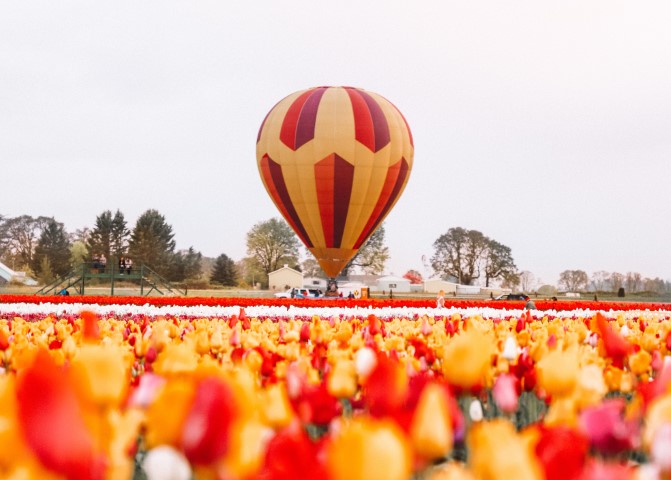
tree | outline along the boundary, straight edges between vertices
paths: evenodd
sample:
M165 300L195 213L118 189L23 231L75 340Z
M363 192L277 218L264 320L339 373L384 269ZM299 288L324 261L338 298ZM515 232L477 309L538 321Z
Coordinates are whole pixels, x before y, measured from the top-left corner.
M211 282L220 284L224 286L235 286L237 283L237 273L235 264L233 260L225 254L221 254L216 258L210 277Z
M503 288L507 288L513 290L517 289L521 282L520 278L521 274L516 272L512 272L503 275L501 285Z
M623 287L624 283L624 275L620 273L616 272L612 272L614 273L611 273L609 279L610 287L612 292L617 292Z
M488 244L488 239L481 232L474 230L469 230L459 227L449 228L447 233L440 236L434 243L434 254L430 261L435 273L444 277L454 277L460 284L471 285L480 275L480 262Z
M301 264L302 271L305 277L310 277L327 279L328 277L324 271L323 271L318 262L312 255L308 250L307 257Z
M173 265L175 242L172 227L165 222L165 217L156 210L150 208L139 217L131 234L128 249L128 253L136 266L145 264L162 276L168 277L173 269Z
M424 281L423 280L421 273L416 270L411 269L404 274L403 278L409 279L411 284L420 284Z
M173 269L169 276L170 280L177 281L194 280L199 278L202 274L202 253L195 251L194 247L189 247L189 249L185 251L181 251L174 254L173 265Z
M352 268L358 267L366 274L377 275L383 272L386 263L389 258L389 250L385 243L385 230L383 222L374 232L342 270L341 275L346 277Z
M70 264L71 268L75 268L83 263L85 263L89 257L89 253L87 248L84 242L79 240L75 240L72 244L70 248Z
M610 274L605 271L597 271L592 274L591 280L591 284L593 289L598 292L606 290L609 282Z
M47 263L44 262L45 257L48 261L49 272L59 277L69 272L71 267L70 260L70 244L69 239L63 224L51 218L47 222L41 234L35 249L31 265L32 270L42 276L49 276L43 269Z
M532 272L526 270L519 273L519 285L522 292L527 292L531 291L533 285L535 280L535 277Z
M491 279L504 278L516 272L517 268L514 262L510 248L494 240L487 238L486 246L483 255L483 270L485 277L485 286L489 288Z
M636 272L627 272L625 279L625 287L629 293L640 291L642 283L642 278L640 273Z
M581 270L566 270L560 273L559 284L564 287L566 291L574 292L584 290L588 287L589 279L587 273Z
M257 223L252 228L247 234L246 246L248 254L266 276L271 272L276 270L284 264L296 265L299 252L299 242L298 238L284 219L272 218L269 220Z
M17 216L19 217L8 218L4 218L0 225L0 258L7 261L11 260L12 268L16 270L33 265L33 254L38 239L49 218L40 216L36 218L28 215Z
M119 257L125 255L129 233L124 216L118 209L113 217L111 210L106 210L96 218L94 229L88 234L87 245L88 249L91 254L98 255L102 254L109 259L113 256Z

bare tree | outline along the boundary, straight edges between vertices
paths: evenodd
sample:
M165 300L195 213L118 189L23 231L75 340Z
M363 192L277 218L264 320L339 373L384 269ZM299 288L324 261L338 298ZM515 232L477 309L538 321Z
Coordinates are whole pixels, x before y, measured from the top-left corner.
M535 277L532 272L528 271L522 271L519 275L520 285L521 291L525 292L529 292L531 290L535 280Z
M666 284L664 280L660 278L656 278L652 279L646 277L643 281L643 287L644 291L658 293L658 294L665 293L666 289Z
M589 282L589 279L587 273L581 270L566 270L560 273L559 284L564 287L568 291L580 291L585 290Z
M624 284L624 275L620 273L616 272L612 272L614 273L611 273L609 279L610 287L612 292L617 292Z
M592 288L596 291L605 291L607 288L610 276L609 272L603 271L597 271L592 274L591 281Z
M642 284L642 278L640 273L636 272L627 272L625 279L625 287L628 292L636 292L640 291Z

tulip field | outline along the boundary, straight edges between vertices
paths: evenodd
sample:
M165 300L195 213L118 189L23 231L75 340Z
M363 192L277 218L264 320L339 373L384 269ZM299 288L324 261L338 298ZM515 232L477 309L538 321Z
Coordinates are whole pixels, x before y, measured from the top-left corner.
M282 479L372 480L518 479L583 480L612 479L671 479L671 304L536 301L537 310L524 310L523 302L451 301L437 309L433 300L339 300L221 298L63 297L0 295L0 478L23 479L277 480Z

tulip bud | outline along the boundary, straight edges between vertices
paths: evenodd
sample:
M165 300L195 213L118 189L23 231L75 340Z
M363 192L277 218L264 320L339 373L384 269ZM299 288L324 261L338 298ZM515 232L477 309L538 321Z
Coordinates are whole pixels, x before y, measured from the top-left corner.
M451 450L453 442L452 426L445 391L437 384L429 384L423 389L410 426L410 436L412 444L416 453L426 459L435 459L443 457Z
M377 362L376 355L372 349L366 347L357 351L355 357L355 367L356 371L360 378L365 379L371 372L374 369Z
M472 421L477 422L481 422L484 416L483 413L482 405L479 400L475 399L471 403L469 407L469 415Z
M356 370L354 363L349 360L340 360L335 365L332 371L328 377L327 388L329 393L335 397L344 398L350 397L354 395L357 389Z
M508 336L505 341L503 350L501 354L501 357L509 361L515 360L518 356L518 348L514 337Z
M189 480L192 474L189 463L185 457L180 452L169 446L159 446L149 451L143 461L142 466L148 480Z
M665 473L671 472L671 423L667 422L658 427L655 433L651 449L651 454L653 462Z
M516 385L517 380L513 374L502 374L497 377L493 390L493 396L496 403L504 413L512 413L516 411L518 407L518 395Z

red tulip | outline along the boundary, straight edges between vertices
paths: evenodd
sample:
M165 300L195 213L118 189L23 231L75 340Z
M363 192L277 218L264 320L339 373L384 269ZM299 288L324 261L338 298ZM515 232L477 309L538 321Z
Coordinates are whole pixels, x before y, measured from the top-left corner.
M219 378L209 377L201 380L197 386L194 400L190 410L185 420L181 438L181 446L185 455L193 464L208 465L220 459L228 450L230 429L237 411L237 407L233 393L230 387Z
M540 437L535 447L535 453L544 470L546 480L579 480L586 463L589 446L587 439L579 431L565 427L548 428L543 426L539 427Z
M311 441L307 434L300 424L296 422L279 432L270 441L267 446L264 467L258 476L258 480L291 480L298 479L313 480L328 479L328 473L319 455L320 445Z
M64 368L58 366L46 351L40 350L32 364L19 374L16 385L18 409L18 418L26 441L39 460L48 469L72 480L104 479L104 458L94 450L94 440L83 419L81 407L73 385Z
M611 358L613 365L618 368L622 368L626 357L632 350L632 346L622 335L611 328L607 319L599 312L596 313L596 322L597 328L603 340L607 356Z

